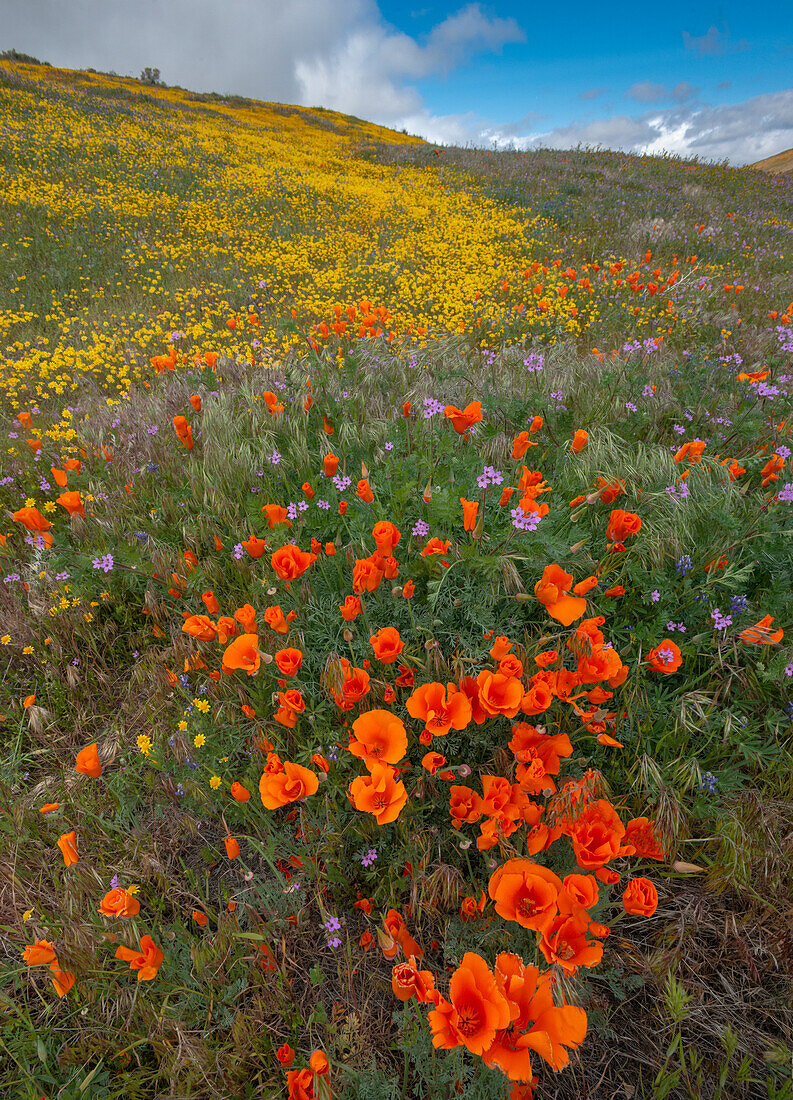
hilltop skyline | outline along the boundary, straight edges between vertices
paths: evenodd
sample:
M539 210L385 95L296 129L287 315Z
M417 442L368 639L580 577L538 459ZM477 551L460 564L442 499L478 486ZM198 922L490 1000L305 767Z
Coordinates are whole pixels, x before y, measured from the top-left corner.
M760 12L735 2L686 4L674 0L662 9L640 10L619 0L595 18L583 3L567 5L563 25L555 11L509 0L483 4L432 2L415 7L392 0L305 0L279 6L272 0L75 0L67 6L51 0L0 0L0 49L16 49L61 66L137 75L145 66L158 67L166 83L272 101L331 108L446 144L570 147L580 143L639 152L668 152L741 164L767 157L793 146L793 11L778 3Z

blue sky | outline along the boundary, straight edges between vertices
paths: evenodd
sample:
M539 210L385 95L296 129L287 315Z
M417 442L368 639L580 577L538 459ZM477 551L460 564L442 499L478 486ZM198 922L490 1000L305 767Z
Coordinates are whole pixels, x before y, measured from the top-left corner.
M499 50L472 57L455 71L415 82L430 113L440 116L472 112L498 127L523 121L522 133L537 133L622 115L640 117L652 107L667 108L682 102L712 106L733 105L766 94L793 88L793 3L684 3L674 0L661 4L610 2L598 5L572 0L561 11L553 4L530 4L504 0L479 6L487 17L514 20L525 40L506 42ZM403 32L420 39L460 6L436 2L410 4L384 0L379 5L383 18Z
M476 2L373 0L0 0L0 49L13 47L57 64L137 75L144 66L158 66L166 82L201 91L232 92L266 100L334 108L444 143L568 147L579 143L638 151L678 153L745 164L793 146L793 1L663 3L569 1L563 5L497 0Z

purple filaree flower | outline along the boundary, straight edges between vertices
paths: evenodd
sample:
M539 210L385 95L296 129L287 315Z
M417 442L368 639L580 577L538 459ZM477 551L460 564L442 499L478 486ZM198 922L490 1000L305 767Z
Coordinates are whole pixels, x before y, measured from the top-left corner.
M423 537L427 535L429 531L429 526L426 521L422 519L418 519L414 525L411 532L413 537Z
M106 555L92 559L92 565L95 570L104 571L106 574L112 572L114 565L114 559L111 553L106 554Z

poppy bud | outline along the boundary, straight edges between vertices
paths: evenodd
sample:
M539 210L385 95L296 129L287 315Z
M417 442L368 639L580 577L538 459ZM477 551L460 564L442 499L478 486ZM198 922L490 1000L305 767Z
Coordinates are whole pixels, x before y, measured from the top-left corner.
M208 923L208 918L205 914L198 910L194 910L192 914L192 919L201 927L205 927Z
M227 857L232 860L238 857L240 853L239 845L236 839L229 836L224 839L225 848L226 848Z
M232 797L239 802L246 802L250 799L251 793L242 784L237 781L231 784L230 792Z

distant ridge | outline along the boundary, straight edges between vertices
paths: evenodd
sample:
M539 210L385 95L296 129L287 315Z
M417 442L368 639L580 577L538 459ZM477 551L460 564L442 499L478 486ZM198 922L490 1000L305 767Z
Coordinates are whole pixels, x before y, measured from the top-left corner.
M772 174L782 174L793 173L793 149L790 149L754 163L750 167Z

